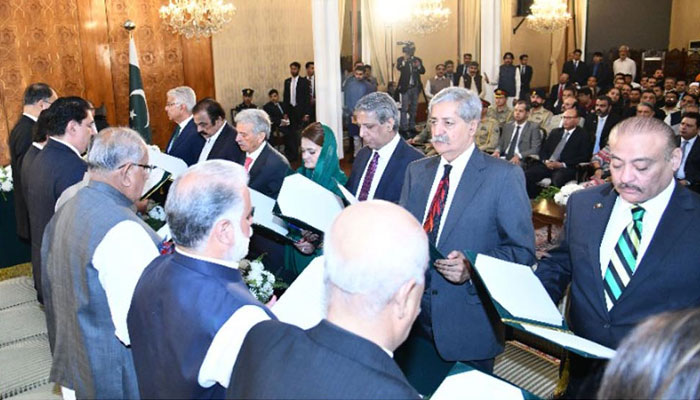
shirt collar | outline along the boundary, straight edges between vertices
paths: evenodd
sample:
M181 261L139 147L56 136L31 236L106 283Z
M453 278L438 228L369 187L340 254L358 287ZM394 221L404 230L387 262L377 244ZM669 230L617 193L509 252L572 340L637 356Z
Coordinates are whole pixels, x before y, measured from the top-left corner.
M208 142L214 142L216 141L223 130L227 123L228 122L224 122L217 132L212 136L209 138L205 140Z
M259 156L266 145L267 144L266 141L263 141L259 147L254 151L250 153L246 153L246 156L251 158L254 160L256 160Z
M57 138L53 136L48 137L52 140L54 140L66 146L75 152L78 156L79 157L81 157L81 155L77 148L76 148L71 144L67 142Z
M474 142L466 150L451 162L448 162L445 158L441 156L440 158L439 171L443 170L444 165L452 165L452 171L458 170L461 171L465 169L468 162L475 148Z
M689 145L691 148L697 138L698 137L697 135L692 138L687 140L682 138L681 143L685 142L689 143Z
M189 122L193 119L193 115L190 115L189 117L177 124L179 125L181 130L185 130L184 129Z
M26 116L31 119L35 122L37 122L38 118L39 117L36 117L28 113L23 113L24 116Z
M227 267L227 268L238 269L239 265L238 262L231 262L223 260L210 257L202 256L193 254L183 250L176 246L175 251L187 257L203 261L220 265Z
M620 196L618 196L622 206L627 209L630 209L637 205L643 207L646 212L658 212L663 213L665 209L669 202L674 190L675 186L675 179L671 179L671 181L667 187L661 192L656 196L642 203L636 204L629 203Z
M45 144L44 144L37 142L32 142L32 145L40 150L43 150Z
M396 148L400 140L400 135L395 133L393 138L385 145L381 149L375 150L379 155L380 159L388 160L391 156Z

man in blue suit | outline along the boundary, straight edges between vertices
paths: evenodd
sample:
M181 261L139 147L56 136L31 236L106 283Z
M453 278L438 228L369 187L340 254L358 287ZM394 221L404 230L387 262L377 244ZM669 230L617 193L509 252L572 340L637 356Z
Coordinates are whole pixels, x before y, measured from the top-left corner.
M398 203L406 167L413 161L423 157L421 153L410 145L398 135L399 112L395 102L388 94L381 92L376 92L365 95L357 103L354 110L357 124L360 128L360 135L366 146L359 151L353 164L350 176L345 187L361 201L373 199L380 199Z
M420 225L410 214L397 205L384 201L368 201L348 207L335 220L325 239L324 279L327 303L327 317L308 331L276 321L266 321L254 327L246 337L237 360L227 393L227 398L256 399L341 399L420 399L394 361L392 352L405 340L418 313L428 258L427 238Z
M524 175L520 167L489 156L474 147L474 138L479 126L482 104L477 96L463 88L452 87L443 90L432 99L429 106L429 119L435 148L439 155L414 162L408 166L399 203L421 221L430 241L445 258L436 260L427 273L420 314L415 329L416 334L431 341L440 357L446 361L467 361L486 371L492 370L495 356L504 350L501 335L482 303L482 297L471 278L469 262L464 254L471 251L530 266L535 262L534 233L531 218L531 207L526 193Z
M86 152L92 136L97 133L91 105L85 100L79 97L64 97L56 100L49 108L51 115L47 130L49 137L48 142L32 163L30 171L31 177L27 190L31 240L32 244L32 268L39 301L43 301L41 286L41 252L42 237L46 226L53 215L56 201L65 189L82 180L88 166L80 156Z
M651 315L666 311L700 306L700 248L696 245L700 233L700 197L674 181L674 172L681 164L681 152L675 141L673 130L658 119L634 117L623 121L613 128L608 141L611 151L611 167L612 183L575 193L568 201L564 237L559 247L539 263L536 273L555 303L561 299L567 287L571 283L569 312L570 328L578 335L614 349L639 321ZM567 397L594 398L605 365L570 355L570 379Z
M192 88L185 86L181 86L169 90L167 93L167 102L165 108L168 118L176 124L175 128L166 147L166 153L181 159L189 166L197 163L202 149L205 143L205 139L197 132L197 127L193 119L192 110L196 103L196 95Z

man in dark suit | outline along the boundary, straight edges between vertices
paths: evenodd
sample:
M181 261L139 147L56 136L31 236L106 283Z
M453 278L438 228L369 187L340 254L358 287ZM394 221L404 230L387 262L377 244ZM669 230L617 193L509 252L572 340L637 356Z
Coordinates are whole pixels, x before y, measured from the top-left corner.
M605 95L601 95L596 99L595 106L595 113L591 113L585 117L584 129L590 137L593 143L592 154L596 154L608 144L608 137L611 130L620 120L620 115L610 113L612 109L611 99Z
M700 249L697 245L697 238L700 233L700 198L674 181L673 174L681 162L681 152L676 143L672 129L657 119L633 117L622 122L611 133L609 143L613 160L611 166L612 183L598 186L574 194L568 199L563 242L538 264L536 273L554 302L559 302L569 284L569 327L578 335L614 349L632 328L647 317L662 312L700 306L697 289L700 285ZM570 354L569 385L565 398L594 398L603 372L604 363L583 359Z
M32 142L32 129L41 111L47 109L56 99L56 94L51 87L43 83L35 83L30 85L25 89L24 96L23 114L10 132L9 142L12 176L15 188L21 188L14 191L15 211L17 233L20 238L26 240L30 240L30 231L27 200L22 192L22 181L21 172L22 162L26 152L30 149Z
M83 179L87 166L81 155L86 152L92 136L97 133L92 112L92 106L84 99L77 97L64 97L56 100L49 108L51 115L48 129L49 139L45 147L35 158L31 165L31 179L28 188L30 228L32 247L32 268L39 301L43 302L41 279L41 247L44 230L49 221L54 214L56 201L64 190Z
M361 201L373 199L380 199L397 203L401 193L401 187L406 168L410 162L423 157L421 153L406 142L397 133L398 129L399 113L395 102L388 94L380 92L375 92L364 96L357 102L354 111L361 136L366 145L358 153L353 164L351 173L345 186L352 193Z
M515 165L524 166L527 158L539 154L542 139L542 135L539 126L533 122L528 121L530 106L528 102L524 100L518 100L513 110L513 121L506 124L498 141L498 146L492 155L495 157L501 157Z
M567 88L569 80L569 75L565 73L560 74L558 83L552 86L545 107L551 111L556 115L560 109L564 94L564 90Z
M603 61L603 56L601 52L595 52L593 55L593 60L590 66L589 65L590 76L596 76L598 86L601 92L607 91L612 85L612 81L613 77L612 70L609 64Z
M562 70L563 73L567 73L571 78L572 83L577 83L581 87L585 86L589 73L588 67L581 59L582 52L579 48L573 51L573 59L566 62L565 63Z
M287 155L292 157L291 161L295 161L298 156L299 140L298 131L310 122L311 112L310 100L311 98L309 81L299 75L300 63L295 61L290 64L290 71L291 77L287 78L284 83L284 89L283 100L285 109L289 115L291 128L293 133L293 140L289 140L290 145L290 149Z
M566 110L563 114L563 126L552 130L547 137L541 148L539 156L540 161L529 166L525 171L528 194L532 199L538 195L541 188L536 184L545 178L551 178L551 185L559 187L576 178L576 168L579 163L590 161L593 144L589 135L578 125L579 117L576 107Z
M535 260L533 227L530 219L531 208L526 194L522 169L499 159L488 156L474 147L474 139L480 119L481 103L478 97L462 88L446 88L433 98L429 107L429 119L431 124L434 148L441 155L413 162L407 169L400 202L417 220L421 221L430 241L445 258L436 260L427 273L420 314L413 332L433 343L440 357L446 361L468 361L482 370L492 371L495 356L503 350L502 334L498 323L494 323L482 304L481 296L470 276L470 265L464 253L471 251L531 266Z
M20 174L21 178L21 186L20 188L24 197L28 199L28 190L29 184L32 179L31 170L31 166L35 158L44 147L48 139L47 131L51 120L51 113L48 108L40 113L37 121L32 128L32 144L24 155L22 162Z
M700 114L693 112L688 112L684 114L680 124L679 123L680 145L682 154L682 158L680 166L676 172L675 176L679 183L687 187L696 192L700 192L700 144L697 139L698 129L700 126Z
M520 80L519 99L528 100L531 93L530 86L533 75L533 68L527 64L529 59L528 54L523 54L519 56L520 63L517 72L520 76Z
M325 239L325 283L327 303L327 318L307 331L279 322L263 322L254 327L246 337L235 365L226 398L242 399L303 398L330 399L348 398L359 399L420 399L419 395L409 383L392 358L392 353L405 339L418 313L424 285L424 273L429 260L427 239L419 224L408 212L393 204L382 201L369 201L348 207L337 217ZM346 249L362 249L353 252Z
M458 65L456 73L453 76L453 86L458 86L460 79L465 80L468 73L468 68L472 61L472 53L464 53L463 56L463 63Z
M267 141L270 133L271 125L270 119L264 111L250 109L242 111L236 115L235 121L238 134L236 140L240 148L244 153L244 167L250 178L248 183L249 187L273 199L278 197L284 178L292 171L286 158L271 146ZM250 244L249 259L254 259L262 254L266 254L262 261L270 271L277 274L284 265L284 247L282 243L278 242L276 236L269 236L263 230L254 232Z
M225 112L221 105L215 100L211 98L205 98L197 103L193 109L193 119L199 133L204 139L204 144L198 156L197 162L213 159L223 159L232 161L243 165L245 155L239 146L236 141L237 134L233 127L229 125L225 118Z
M193 118L192 111L196 103L196 96L194 90L186 86L182 86L171 89L167 92L167 101L165 109L169 119L176 124L175 128L166 147L166 153L173 156L180 158L189 166L197 163L200 154L206 140L198 133L196 125Z
M269 115L271 122L271 132L279 131L282 134L285 147L285 154L288 160L295 158L296 154L293 154L295 146L295 137L293 134L290 124L289 112L285 109L284 104L279 101L279 92L275 89L271 89L268 93L270 101L263 105L263 110Z

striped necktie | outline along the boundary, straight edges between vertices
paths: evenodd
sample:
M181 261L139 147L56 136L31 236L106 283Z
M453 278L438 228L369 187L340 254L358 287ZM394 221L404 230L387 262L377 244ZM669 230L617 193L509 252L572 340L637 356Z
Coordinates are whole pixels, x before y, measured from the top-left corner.
M604 289L607 308L609 310L615 305L637 268L637 257L642 235L642 221L645 211L641 206L636 206L631 209L633 219L622 233L617 243L604 276Z
M444 166L444 173L439 183L429 208L429 212L424 222L423 227L428 236L429 242L437 246L438 233L447 198L449 191L449 175L452 167L449 163Z

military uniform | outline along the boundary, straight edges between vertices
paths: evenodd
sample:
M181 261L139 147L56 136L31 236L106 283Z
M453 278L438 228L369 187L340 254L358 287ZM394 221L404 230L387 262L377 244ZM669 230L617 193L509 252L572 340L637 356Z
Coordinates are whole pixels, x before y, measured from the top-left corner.
M481 150L487 153L491 153L496 149L498 142L501 128L497 120L487 116L481 120L475 136L475 145Z
M232 119L235 118L235 115L240 112L247 109L257 109L258 107L252 101L248 104L246 104L245 99L247 97L252 99L253 94L255 90L247 88L242 90L242 94L245 100L232 109L231 112Z
M499 127L501 127L507 122L511 121L513 118L512 114L512 110L505 106L504 105L503 110L498 110L496 105L494 104L490 106L489 105L487 113L487 117L497 120L499 124Z
M531 109L528 120L536 124L541 128L545 128L552 117L553 113L543 107L540 107L539 110Z

